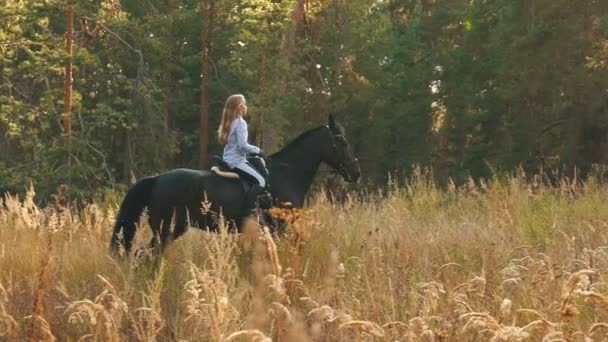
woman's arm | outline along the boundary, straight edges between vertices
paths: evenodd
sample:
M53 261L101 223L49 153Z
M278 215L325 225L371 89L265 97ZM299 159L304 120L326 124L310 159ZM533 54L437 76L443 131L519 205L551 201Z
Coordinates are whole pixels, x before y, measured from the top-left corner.
M237 146L240 152L244 154L250 153L251 154L256 154L260 153L260 149L254 145L248 144L247 139L248 141L248 130L246 122L242 119L237 119L236 134L237 142Z

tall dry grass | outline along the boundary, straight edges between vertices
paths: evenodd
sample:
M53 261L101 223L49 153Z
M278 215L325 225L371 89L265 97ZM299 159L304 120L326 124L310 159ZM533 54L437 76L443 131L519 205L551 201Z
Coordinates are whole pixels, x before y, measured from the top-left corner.
M369 195L365 201L334 204L319 196L303 211L277 211L273 213L291 222L286 233L278 237L250 222L240 235L229 234L224 224L217 235L193 229L169 246L162 258L154 258L146 251L119 261L108 254L108 242L116 207L102 203L89 205L80 214L61 207L40 209L33 203L33 190L23 199L7 197L0 209L0 340L21 341L457 341L608 341L608 188L591 179L583 185L565 181L559 187L549 188L514 177L440 190L419 173L407 184L393 185L387 195ZM138 231L136 245L142 248L150 237L148 228Z

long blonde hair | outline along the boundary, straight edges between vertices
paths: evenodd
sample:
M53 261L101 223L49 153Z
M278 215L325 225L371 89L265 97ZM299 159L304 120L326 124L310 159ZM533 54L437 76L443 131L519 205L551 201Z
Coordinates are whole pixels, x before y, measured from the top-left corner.
M223 110L221 122L217 132L218 136L218 139L221 144L227 144L228 136L230 132L230 127L232 123L237 117L240 114L239 109L240 105L245 102L245 97L240 94L231 95L226 101L225 105Z

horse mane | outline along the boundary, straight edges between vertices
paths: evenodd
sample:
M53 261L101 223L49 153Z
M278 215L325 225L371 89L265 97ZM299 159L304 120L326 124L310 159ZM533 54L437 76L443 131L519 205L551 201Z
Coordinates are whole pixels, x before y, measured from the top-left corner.
M323 125L318 127L310 129L302 133L291 141L284 145L284 147L275 153L268 157L275 157L289 150L292 146L296 146L303 140L307 139L312 135L323 129L329 128L329 125ZM339 123L335 123L335 130L329 130L334 134L341 135L345 135L345 130L343 126Z
M275 157L289 150L290 148L291 147L296 145L303 140L307 139L308 138L315 133L316 133L322 129L327 128L327 126L323 125L325 126L321 126L314 128L310 129L300 134L300 135L293 139L291 141L284 145L284 147L275 153L269 156L270 157Z

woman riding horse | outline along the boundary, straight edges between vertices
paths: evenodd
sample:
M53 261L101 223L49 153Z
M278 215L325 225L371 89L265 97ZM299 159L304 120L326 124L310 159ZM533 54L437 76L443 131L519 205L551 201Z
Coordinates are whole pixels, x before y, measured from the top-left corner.
M175 169L156 176L147 177L140 180L129 189L120 207L110 244L112 252L117 252L119 246L122 242L127 254L131 249L137 223L144 209L148 209L149 223L154 235L154 241L159 240L163 249L170 232L172 218L175 213L174 240L183 234L187 226L188 217L202 229L216 230L214 217L220 212L227 221L234 221L239 229L243 219L249 214L244 199L246 195L239 179L229 179L205 170ZM305 132L278 152L268 157L266 162L269 172L270 191L277 203L289 203L296 208L303 207L305 195L310 187L321 162L326 163L345 178L349 182L356 182L360 176L360 167L358 161L352 152L342 127L336 123L330 114L328 124ZM119 240L122 231L122 241Z
M247 114L247 107L245 97L240 94L236 94L229 97L226 102L223 110L221 122L218 131L218 139L221 144L225 145L223 153L223 161L243 178L247 179L252 185L246 196L247 211L253 211L255 208L255 203L257 196L267 190L266 185L266 179L247 159L247 154L263 155L262 150L258 147L248 143L248 133L247 122L243 119Z

